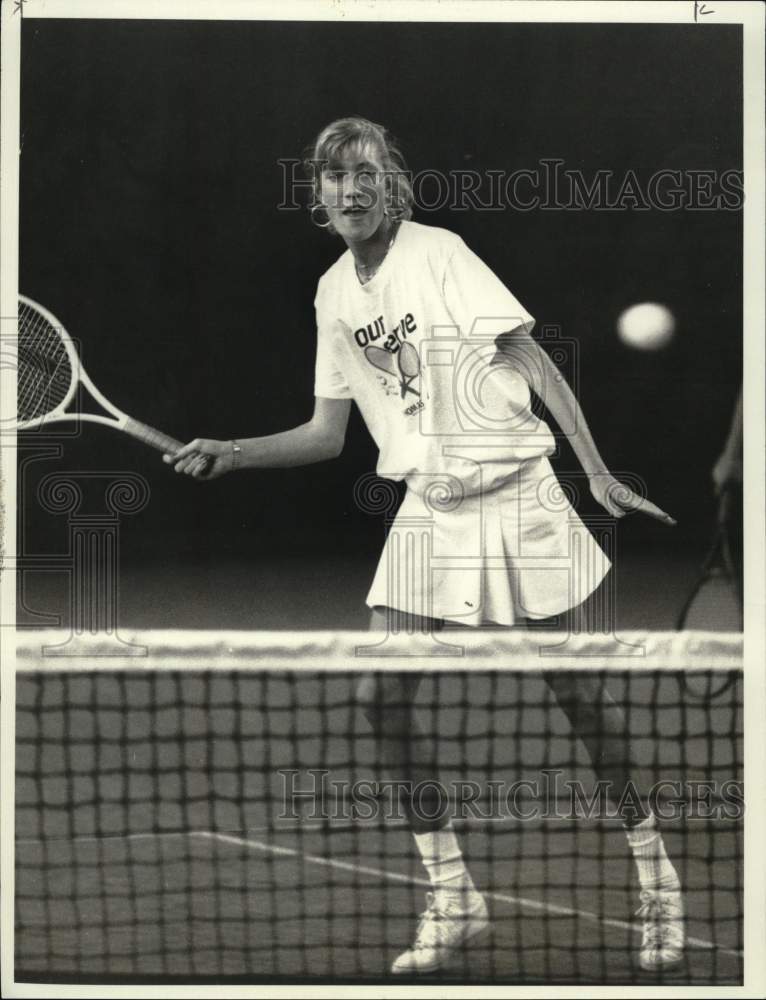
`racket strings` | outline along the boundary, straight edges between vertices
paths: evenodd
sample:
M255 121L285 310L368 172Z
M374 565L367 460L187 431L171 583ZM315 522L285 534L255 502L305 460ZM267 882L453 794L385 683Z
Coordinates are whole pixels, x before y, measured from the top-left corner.
M72 367L67 350L59 332L35 309L24 303L19 304L17 405L18 419L23 422L37 418L53 411L66 399L73 379Z
M398 356L398 364L401 375L402 398L409 392L419 397L421 393L412 387L412 382L421 374L420 358L416 349L412 344L406 342L401 345Z
M395 355L386 349L373 346L368 346L365 351L366 358L373 366L397 378L399 382L401 397L405 398L408 392L419 397L421 393L412 387L412 382L421 374L420 358L416 349L409 342L403 342Z

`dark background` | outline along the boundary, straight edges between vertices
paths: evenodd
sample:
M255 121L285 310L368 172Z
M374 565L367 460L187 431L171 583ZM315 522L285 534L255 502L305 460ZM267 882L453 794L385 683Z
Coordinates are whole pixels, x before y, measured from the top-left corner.
M741 31L737 26L51 21L25 22L22 41L20 290L50 308L82 345L83 360L96 385L123 410L178 437L245 437L285 430L312 414L315 338L313 300L317 279L345 247L310 224L307 211L278 211L283 189L279 159L297 157L331 119L354 112L384 123L399 137L410 169L534 170L542 158L559 157L570 170L650 173L659 168L741 170ZM636 515L620 523L619 548L665 559L694 557L705 549L714 508L709 471L724 441L742 373L741 213L729 211L513 211L415 211L414 220L458 231L543 325L555 324L580 346L579 396L598 445L613 472L641 475L653 499L680 520L674 531ZM91 424L44 438L63 443L62 458L37 460L24 471L21 551L47 553L66 546L65 521L41 509L34 490L41 475L58 470L130 470L147 477L152 495L146 510L124 520L121 549L126 570L156 566L168 581L190 567L240 567L237 598L246 608L249 573L296 560L323 567L360 607L383 540L382 522L354 507L353 481L374 467L376 451L355 411L345 453L332 463L291 470L248 472L204 485L173 475L154 453L125 436ZM678 317L678 336L663 352L636 353L617 341L614 320L625 306L644 299L665 302ZM565 444L555 465L562 476L578 467ZM21 456L31 457L42 437L25 434Z

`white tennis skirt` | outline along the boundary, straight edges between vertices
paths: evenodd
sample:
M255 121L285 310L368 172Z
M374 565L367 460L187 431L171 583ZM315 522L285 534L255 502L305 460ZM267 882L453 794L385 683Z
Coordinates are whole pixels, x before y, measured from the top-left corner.
M366 602L371 607L386 607L413 614L476 626L486 623L511 625L523 619L546 619L580 605L601 583L611 567L610 560L575 511L546 457L525 460L502 486L486 493L464 496L456 479L447 486L434 481L431 488L415 491L409 488L392 524Z

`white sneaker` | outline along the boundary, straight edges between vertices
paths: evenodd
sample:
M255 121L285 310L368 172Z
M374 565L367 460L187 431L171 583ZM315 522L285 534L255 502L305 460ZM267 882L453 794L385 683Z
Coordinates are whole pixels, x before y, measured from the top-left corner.
M427 894L427 909L422 913L413 946L396 959L391 970L393 974L417 974L435 971L448 963L459 948L486 928L489 923L487 907L483 897L476 889L450 890L443 889Z
M642 889L640 895L641 905L635 915L643 919L643 934L640 955L640 966L646 970L656 971L679 963L683 957L685 942L684 908L680 889L672 890L660 890Z

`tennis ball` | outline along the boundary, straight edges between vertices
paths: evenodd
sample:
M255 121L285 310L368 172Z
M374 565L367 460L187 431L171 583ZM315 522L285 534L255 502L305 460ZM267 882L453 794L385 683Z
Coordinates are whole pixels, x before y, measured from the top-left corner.
M617 331L620 339L627 346L637 350L652 351L664 348L672 340L675 330L675 319L673 313L664 305L652 302L646 302L633 305L623 311L618 318Z

